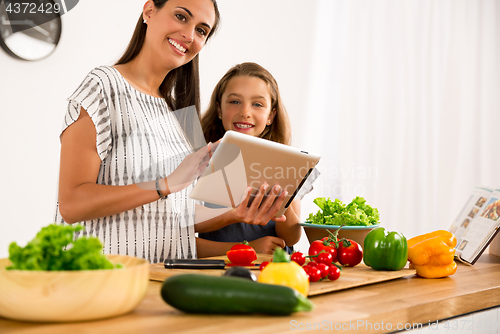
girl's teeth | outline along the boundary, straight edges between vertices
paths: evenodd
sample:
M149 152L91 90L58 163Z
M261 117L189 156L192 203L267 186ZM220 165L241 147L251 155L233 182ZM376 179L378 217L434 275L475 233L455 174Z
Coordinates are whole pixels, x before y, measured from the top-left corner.
M180 51L184 53L186 52L186 49L174 41L170 39L168 39L169 43L174 46Z
M252 125L244 124L236 124L236 127L240 128L244 128L244 129L252 127Z

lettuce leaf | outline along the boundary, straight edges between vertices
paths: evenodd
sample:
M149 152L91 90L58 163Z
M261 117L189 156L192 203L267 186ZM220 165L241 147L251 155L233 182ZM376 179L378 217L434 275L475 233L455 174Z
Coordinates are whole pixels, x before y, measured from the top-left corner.
M42 228L32 240L24 247L20 247L16 242L12 242L9 246L9 259L12 265L6 269L50 271L70 270L113 269L122 265L113 265L102 252L102 245L99 239L92 237L82 237L74 241L74 233L83 230L83 226L79 225L70 225L52 224Z
M356 197L349 204L345 205L338 199L332 202L330 198L318 197L313 202L321 209L315 214L310 214L306 222L313 224L330 225L365 226L374 225L379 223L380 216L378 210L367 204L365 199L361 197Z

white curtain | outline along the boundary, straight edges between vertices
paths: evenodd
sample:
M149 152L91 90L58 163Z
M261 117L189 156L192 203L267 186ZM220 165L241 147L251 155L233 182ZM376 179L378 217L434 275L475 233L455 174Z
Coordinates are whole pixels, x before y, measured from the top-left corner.
M438 229L448 229L475 185L500 187L500 0L354 0L338 1L324 0L317 3L316 33L313 37L311 85L305 95L309 102L308 111L301 115L300 123L305 129L297 141L306 147L314 147L324 156L318 166L322 173L312 196L337 197L348 203L356 194L365 197L368 203L378 208L381 214L381 223L387 228L405 233L408 237ZM314 204L304 201L303 212L316 212Z

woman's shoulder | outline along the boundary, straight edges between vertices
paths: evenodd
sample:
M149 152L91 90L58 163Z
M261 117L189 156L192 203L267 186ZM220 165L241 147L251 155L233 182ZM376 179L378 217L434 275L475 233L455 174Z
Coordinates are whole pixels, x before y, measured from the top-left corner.
M108 91L113 91L119 88L119 83L122 79L120 74L115 68L111 66L103 65L94 68L88 72L79 88L84 88L84 87L104 92Z
M114 67L106 65L102 65L94 68L88 73L87 77L90 77L96 79L100 81L104 80L108 80L111 78L115 78L119 77L119 73Z
M88 72L80 84L69 98L70 99L74 99L76 95L84 94L81 96L85 97L89 94L101 94L105 96L118 89L120 79L119 76L119 72L111 66L107 66L103 65L94 68Z

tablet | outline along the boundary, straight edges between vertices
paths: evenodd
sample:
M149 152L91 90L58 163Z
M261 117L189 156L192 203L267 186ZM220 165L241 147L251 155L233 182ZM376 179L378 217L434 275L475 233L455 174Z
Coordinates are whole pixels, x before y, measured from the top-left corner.
M190 194L190 198L228 207L236 207L243 201L247 185L252 187L252 197L256 194L260 186L266 181L270 186L269 191L275 183L280 185L282 189L286 189L288 193L282 205L275 216L279 217L285 212L312 171L320 160L319 155L308 152L286 145L233 131L227 131L220 142L207 167L198 180Z

